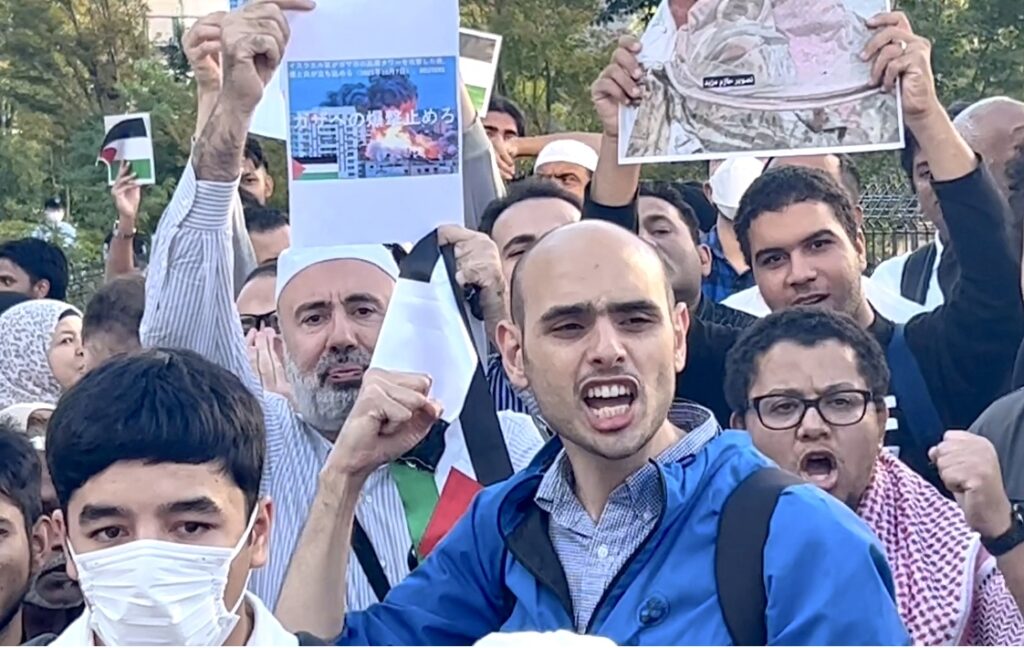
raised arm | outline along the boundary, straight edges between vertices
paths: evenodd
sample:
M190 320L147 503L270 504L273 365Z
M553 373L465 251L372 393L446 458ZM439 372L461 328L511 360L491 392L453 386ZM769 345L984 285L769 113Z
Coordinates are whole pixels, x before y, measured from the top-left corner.
M358 397L320 474L317 492L298 545L293 555L275 612L279 620L291 631L306 631L321 637L335 637L341 632L346 607L347 579L354 516L360 492L367 478L375 469L392 461L413 447L423 438L440 415L440 406L427 397L432 380L423 375L370 369L366 374Z
M137 183L129 164L122 162L117 178L111 192L118 217L112 236L105 265L105 277L107 281L122 275L131 274L135 271L134 252L134 243L141 197L141 188Z
M460 80L460 97L463 122L463 182L464 204L464 223L467 228L474 230L478 229L480 216L490 202L505 195L505 186L500 174L494 154L485 130L464 84Z
M933 184L961 271L959 282L944 305L907 323L908 342L917 357L932 396L947 427L967 428L1008 387L1017 350L1024 335L1024 310L1019 283L1019 261L1007 235L1009 208L989 173L954 126L937 98L930 61L931 45L927 39L914 34L907 16L899 11L877 15L868 24L877 30L864 53L874 59L874 75L891 91L900 78L900 90L906 125L914 133L933 175Z
M221 24L225 85L194 147L192 159L159 225L146 290L147 301L141 337L146 346L166 346L190 349L234 372L255 393L261 393L260 382L250 368L233 296L233 259L230 221L232 205L236 203L238 178L248 126L263 89L280 60L289 31L282 9L311 9L310 0L257 0L224 17Z

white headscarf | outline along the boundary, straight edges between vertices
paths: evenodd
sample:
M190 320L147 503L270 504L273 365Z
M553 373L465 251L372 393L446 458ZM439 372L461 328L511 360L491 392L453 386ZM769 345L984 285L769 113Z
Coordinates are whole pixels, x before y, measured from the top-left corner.
M16 305L0 315L0 410L19 403L36 402L56 404L61 394L61 388L50 366L48 356L53 333L63 314L69 311L80 316L80 311L71 305L58 300L30 300Z

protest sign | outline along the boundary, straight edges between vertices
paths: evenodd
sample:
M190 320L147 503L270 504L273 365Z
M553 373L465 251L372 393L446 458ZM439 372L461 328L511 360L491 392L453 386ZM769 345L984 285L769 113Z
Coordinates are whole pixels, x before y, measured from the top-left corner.
M349 0L321 2L312 12L291 16L292 35L282 71L289 122L288 153L289 193L293 246L304 246L417 240L442 223L462 223L461 126L458 75L458 4L456 0L427 0L410 4L404 0Z
M460 58L459 65L461 76L478 114L482 117L486 115L498 66L502 39L499 35L467 29L460 29Z
M763 157L885 150L902 147L903 127L899 98L871 82L871 61L863 61L859 55L873 33L865 24L866 19L889 9L889 0L761 0L744 12L724 11L730 0L698 0L689 11L686 25L680 30L672 14L670 0L663 0L642 38L640 60L645 72L645 93L639 105L620 110L620 162L629 163L718 159L739 155Z
M155 183L155 170L152 141L152 133L149 113L134 113L130 114L104 116L104 136L97 159L97 164L103 163L107 168L108 184L113 185L117 177L121 162L128 162L140 185L151 185Z

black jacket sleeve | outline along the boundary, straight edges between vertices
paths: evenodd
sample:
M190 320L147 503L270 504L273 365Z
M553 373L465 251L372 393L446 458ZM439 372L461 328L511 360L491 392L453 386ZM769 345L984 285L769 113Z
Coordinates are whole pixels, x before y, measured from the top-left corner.
M601 220L617 224L635 233L639 232L638 204L635 196L629 204L619 207L614 207L602 205L593 201L590 194L590 185L587 185L582 215L583 219Z
M949 231L950 241L960 263L960 278L947 302L936 310L913 318L906 326L907 341L918 362L935 405L947 428L965 429L995 400L1008 391L1016 353L1024 335L1024 305L1021 294L1019 266L1009 232L1009 207L980 158L978 168L967 176L951 181L933 183Z

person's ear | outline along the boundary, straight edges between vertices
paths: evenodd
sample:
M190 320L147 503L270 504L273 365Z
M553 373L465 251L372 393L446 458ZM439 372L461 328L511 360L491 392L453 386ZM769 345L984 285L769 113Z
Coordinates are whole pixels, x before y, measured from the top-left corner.
M863 229L859 227L853 243L854 248L857 254L858 262L858 268L863 275L867 268L866 241Z
M43 299L47 297L51 288L50 280L46 279L41 279L34 283L31 288L32 297L35 299Z
M42 566L47 560L52 550L53 541L58 532L51 517L43 514L35 523L30 533L30 546L32 557L32 564L36 566Z
M737 412L733 412L730 417L729 426L730 429L739 430L744 430L746 429L744 416Z
M702 277L707 277L710 275L712 268L712 253L710 247L703 243L697 246L697 249L700 261Z
M266 199L268 202L273 195L275 186L274 180L268 170L265 170L266 184L267 189L266 194Z
M66 563L66 571L68 576L71 580L78 581L77 569L68 549L68 531L63 511L58 509L52 513L52 520L55 530L63 540L63 551L65 555Z
M250 536L251 551L250 560L250 569L256 569L265 566L269 559L270 553L269 549L273 515L273 503L268 497L257 502L257 509L256 516Z
M501 354L503 365L510 382L513 386L520 390L528 389L529 381L526 375L522 339L522 332L517 325L508 320L501 320L496 329L495 336L498 348Z
M687 348L687 336L690 324L690 314L686 303L677 303L673 309L672 314L672 318L674 341L674 367L677 374L683 370L686 364Z

